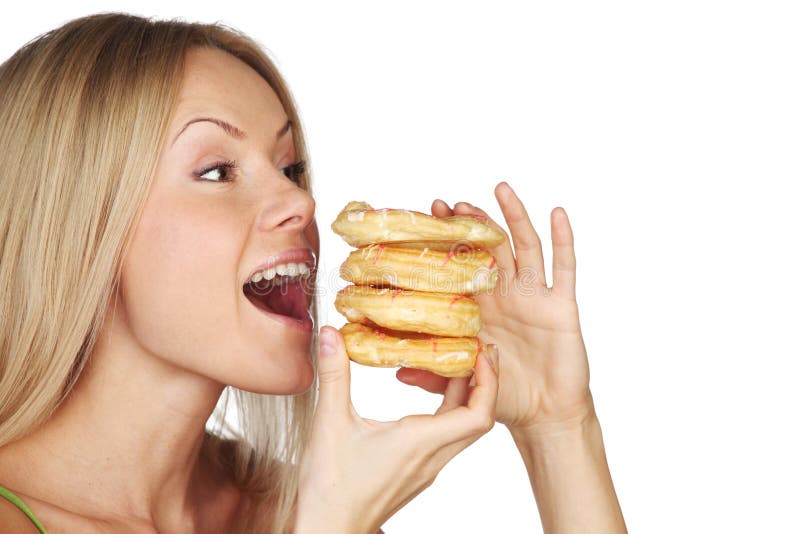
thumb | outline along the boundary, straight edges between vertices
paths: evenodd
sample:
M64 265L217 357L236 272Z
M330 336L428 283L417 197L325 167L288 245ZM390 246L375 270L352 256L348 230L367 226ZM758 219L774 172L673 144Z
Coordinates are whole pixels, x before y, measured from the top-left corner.
M319 338L318 375L319 385L318 410L333 412L339 412L350 406L350 361L344 347L344 341L339 331L331 326L324 326L320 329Z

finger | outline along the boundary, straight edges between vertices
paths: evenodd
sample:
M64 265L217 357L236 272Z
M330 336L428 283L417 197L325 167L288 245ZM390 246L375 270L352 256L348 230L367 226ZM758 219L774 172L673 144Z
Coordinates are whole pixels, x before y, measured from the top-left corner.
M498 384L498 375L495 370L497 359L496 346L490 344L485 350L481 352L474 368L475 386L468 390L466 406L459 406L437 415L427 416L436 421L436 425L426 425L427 437L440 447L444 447L453 443L478 436L487 432L492 428L495 418ZM493 352L495 362L491 362L489 352Z
M487 350L493 353L491 365L486 358L486 352L482 352L476 363L473 378L480 387L489 389L489 395L485 396L475 388L468 388L467 406L457 407L443 414L439 412L432 416L410 416L400 420L410 424L424 419L423 428L429 431L427 445L436 449L430 460L438 473L453 457L477 440L493 426L497 396L497 383L499 367L496 345L487 345ZM481 403L490 405L485 415L477 414ZM419 435L422 444L425 432L420 431L420 426L410 428ZM469 410L479 417L470 419ZM455 417L448 417L452 412L460 411ZM441 424L444 419L449 419L445 425ZM458 431L456 435L450 434L454 430ZM435 425L431 425L431 421L435 421ZM457 421L462 418L463 422Z
M459 377L455 378L450 378L445 389L443 401L435 413L438 414L445 413L457 407L465 405L468 399L469 381L469 377Z
M340 332L331 326L323 326L319 333L319 345L318 370L319 391L317 411L329 414L341 413L352 408L350 397L350 370L349 361Z
M432 202L431 211L432 215L436 217L445 217L452 216L453 212L447 204L443 200L437 199Z
M454 205L454 210L456 215L480 215L485 218L491 226L501 232L505 237L503 243L489 250L496 259L499 268L513 275L516 271L516 261L512 249L510 240L506 231L487 215L485 211L470 204L465 202L459 202Z
M480 432L474 435L470 435L458 441L456 441L445 446L435 453L432 460L442 467L456 455L465 449L480 438L484 432ZM499 370L498 366L499 362L497 358L497 349L496 345L488 345L487 350L493 351L494 355L495 369Z
M551 236L553 247L553 293L561 297L575 300L576 270L576 261L574 249L574 236L566 212L563 208L557 207L551 212Z
M418 369L406 368L401 367L396 374L397 379L406 384L416 386L432 393L443 394L448 384L448 379L432 372Z
M536 280L541 286L546 286L542 245L538 235L523 204L511 187L505 182L501 182L495 189L495 194L507 224L513 240L517 271L524 269L533 269L536 274Z

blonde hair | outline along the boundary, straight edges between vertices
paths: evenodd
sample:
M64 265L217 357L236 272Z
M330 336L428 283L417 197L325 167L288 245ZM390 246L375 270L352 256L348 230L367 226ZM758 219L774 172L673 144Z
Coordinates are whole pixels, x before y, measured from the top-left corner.
M176 104L188 49L207 46L227 51L257 71L275 91L292 122L297 158L308 161L301 125L293 99L278 70L257 42L237 31L222 25L153 20L120 13L102 13L74 20L29 42L0 66L0 249L0 286L4 292L0 325L0 447L21 438L46 421L73 388L98 338L108 304L116 293L121 266L152 182L156 164ZM226 388L210 421L206 449L218 465L225 466L252 506L243 530L282 532L291 531L297 492L297 460L308 438L316 391L316 380L307 393L295 396L270 396ZM237 424L229 424L228 399L235 398ZM301 179L301 187L310 191L308 172ZM316 319L316 297L311 314Z

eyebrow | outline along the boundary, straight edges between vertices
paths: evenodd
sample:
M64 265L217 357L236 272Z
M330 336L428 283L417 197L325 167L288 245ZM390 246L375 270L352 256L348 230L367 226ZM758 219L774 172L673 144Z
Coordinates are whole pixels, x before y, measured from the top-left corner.
M210 122L220 127L229 135L240 140L246 138L247 136L245 132L233 125L223 120L212 117L200 117L189 120L176 135L170 146L174 145L180 135L192 124L199 122ZM290 129L293 124L291 120L287 120L287 121L276 134L276 141L283 137Z

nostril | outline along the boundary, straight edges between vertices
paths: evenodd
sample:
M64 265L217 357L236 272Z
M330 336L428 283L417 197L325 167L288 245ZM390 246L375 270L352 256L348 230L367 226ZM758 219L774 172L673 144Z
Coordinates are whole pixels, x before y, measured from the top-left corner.
M294 216L290 218L285 220L281 223L281 226L284 226L298 224L302 221L302 217L300 216Z

